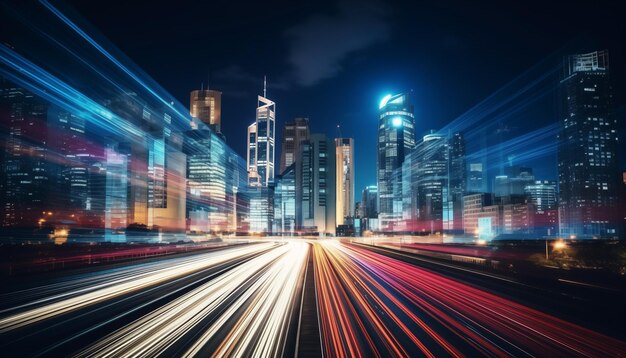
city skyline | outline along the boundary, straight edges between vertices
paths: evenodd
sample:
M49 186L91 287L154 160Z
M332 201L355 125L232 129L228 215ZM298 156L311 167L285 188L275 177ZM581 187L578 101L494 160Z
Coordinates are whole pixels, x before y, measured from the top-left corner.
M313 131L333 136L336 124L341 124L346 136L355 138L356 188L376 184L375 165L366 159L374 155L372 149L357 143L370 143L377 135L361 123L375 119L378 102L387 94L414 89L417 122L416 135L420 137L434 129L443 127L527 71L540 67L535 77L543 75L570 53L584 53L605 48L612 52L615 64L626 56L623 51L623 26L609 6L594 6L583 11L581 7L533 2L523 4L492 4L485 14L479 7L452 1L436 6L419 6L399 3L386 5L374 2L362 12L345 10L349 5L328 1L299 9L277 2L282 11L271 15L278 21L272 26L259 28L265 38L274 38L273 51L267 50L268 63L287 63L281 67L289 74L293 65L287 60L298 51L288 34L298 33L303 47L310 48L319 41L314 31L317 17L336 23L339 18L352 24L361 19L375 19L381 26L362 30L371 38L374 31L384 32L384 39L355 51L362 64L347 62L340 71L309 86L300 86L299 82L262 61L255 61L242 54L223 56L231 41L245 43L252 40L238 33L228 32L212 39L212 54L197 51L198 34L193 36L165 52L159 51L160 41L125 28L140 14L152 23L169 11L166 7L155 6L147 10L154 16L145 16L146 9L128 3L122 9L116 4L108 6L106 12L99 11L100 6L84 3L72 4L90 21L103 30L105 35L182 101L186 101L188 92L206 82L210 71L210 87L224 91L223 106L229 118L223 130L231 146L241 155L245 153L245 140L238 132L238 127L249 120L253 105L239 106L242 97L254 98L262 89L262 77L267 74L270 84L269 92L277 103L282 103L277 114L277 127L296 117L310 117ZM533 126L544 126L557 121L557 114L546 116L531 109L525 115L507 119L519 134ZM207 26L217 32L235 18L236 7L224 6L222 19ZM531 164L541 176L556 180L557 172L545 159ZM165 55L173 63L182 63L175 76L161 67L155 59ZM558 95L554 93L538 103L542 110L552 111ZM626 105L624 89L616 88L616 109ZM181 59L175 52L193 48L193 59ZM349 30L341 30L341 40L350 45L354 37ZM525 28L533 33L534 42L528 42L518 28ZM613 76L615 81L624 81L626 71L617 68ZM489 51L500 43L507 38L507 51ZM195 18L202 12L183 8L186 17ZM245 10L250 15L265 11L254 5ZM139 52L126 33L134 34L132 40L144 44ZM114 18L119 26L114 29L103 25ZM489 61L483 59L484 51L492 52ZM446 22L434 22L439 17L454 19ZM175 33L166 33L167 38L181 38ZM581 37L579 23L587 24ZM626 160L622 154L621 169L626 168ZM491 13L503 13L509 21ZM468 154L480 148L468 147ZM451 104L445 101L451 96L455 97ZM546 159L556 162L556 154ZM412 18L422 19L413 26ZM201 20L187 26L200 26ZM346 95L335 95L333 88ZM305 29L313 33L305 38ZM276 140L280 142L282 134L278 132ZM528 17L515 17L521 12ZM257 19L246 26L255 26ZM312 104L327 103L327 107ZM590 10L596 16L587 16ZM401 31L404 26L410 33ZM291 20L284 19L289 13Z
M626 171L623 139L626 114L626 25L613 4L469 3L455 1L423 4L344 0L303 3L274 2L252 3L145 4L39 0L0 2L0 278L0 350L21 356L240 356L263 357L626 356Z

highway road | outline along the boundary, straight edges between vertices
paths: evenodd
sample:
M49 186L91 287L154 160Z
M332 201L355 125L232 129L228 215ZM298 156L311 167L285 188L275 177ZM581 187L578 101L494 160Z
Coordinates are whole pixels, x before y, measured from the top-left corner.
M614 357L626 355L626 343L521 304L486 290L374 251L360 245L343 244L329 240L315 244L316 275L324 351L329 356L431 356L609 356Z
M142 264L134 264L124 267L67 277L45 285L3 294L0 298L3 308L0 314L0 332L2 350L12 352L19 356L56 356L60 355L93 356L184 356L205 355L209 352L221 356L268 356L293 355L298 324L301 292L309 250L305 242L260 243Z
M284 240L227 247L212 251L101 267L46 276L23 276L31 282L3 288L0 297L0 350L13 356L75 356L79 357L162 356L325 356L329 357L384 356L626 356L626 343L512 299L509 294L499 294L497 288L516 284L487 275L478 280L472 277L480 274L448 268L456 274L448 274L415 260L404 260L392 252L331 240Z

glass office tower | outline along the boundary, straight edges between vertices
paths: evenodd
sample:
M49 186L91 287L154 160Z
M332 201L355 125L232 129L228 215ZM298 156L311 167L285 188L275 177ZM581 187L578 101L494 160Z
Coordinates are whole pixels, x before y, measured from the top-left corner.
M393 174L401 167L406 155L415 147L415 127L413 109L408 92L385 96L379 106L377 150L377 170L379 222L381 230L390 230L395 222L399 221L398 211L393 209L402 206L401 187L401 176Z
M562 96L562 108L558 155L560 228L562 235L587 237L600 236L612 237L617 234L618 219L615 210L618 204L618 185L619 175L616 155L618 143L617 120L611 114L613 100L610 79L608 51L596 51L591 53L574 55L566 57L564 63L564 77L561 82Z

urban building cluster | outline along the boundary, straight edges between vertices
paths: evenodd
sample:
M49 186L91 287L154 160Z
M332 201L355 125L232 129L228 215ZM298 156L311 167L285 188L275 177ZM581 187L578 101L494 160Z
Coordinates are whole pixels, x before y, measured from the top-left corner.
M609 74L608 51L598 51L565 57L559 95L561 100L558 142L558 181L535 178L532 168L508 165L502 160L497 164L501 169L491 182L488 177L487 164L483 161L466 163L464 133L445 133L433 132L424 136L422 140L416 140L414 116L408 93L385 97L380 104L378 135L378 218L369 218L366 227L373 231L416 233L449 233L475 237L484 240L509 237L514 238L553 236L586 238L617 237L624 224L624 206L618 197L623 190L619 184L617 119L612 114L612 92Z
M6 128L1 152L2 174L0 186L2 237L31 240L128 242L135 241L176 241L197 238L204 239L209 235L335 235L337 225L341 226L354 213L354 171L353 140L349 138L332 139L323 134L310 133L308 118L298 118L284 125L279 174L275 176L276 104L264 93L258 99L255 121L248 128L248 146L245 160L229 147L221 130L221 92L210 88L191 91L188 122L181 128L171 123L175 111L169 106L156 106L145 102L134 92L124 92L98 105L98 111L118 126L105 131L91 118L83 118L79 112L71 112L54 105L6 79L1 79L0 98L2 126Z
M118 93L99 105L99 113L118 127L103 133L94 121L50 103L6 79L0 79L0 105L4 135L1 148L0 215L3 236L13 238L124 242L145 240L174 241L213 235L280 235L351 236L370 233L449 234L488 240L499 237L532 238L547 236L592 237L617 237L625 219L619 196L626 186L619 183L617 121L612 115L612 98L607 51L567 56L560 86L562 103L558 144L558 181L535 177L531 167L501 164L496 177L489 176L485 160L468 160L464 132L431 131L420 139L416 134L416 121L410 91L382 98L377 119L376 185L365 187L358 196L355 192L354 139L311 133L308 118L295 118L276 129L276 104L264 93L258 96L255 121L247 127L247 147L245 159L232 151L221 131L221 91L203 88L191 92L188 122L182 128L173 125L173 107L148 104L133 92ZM276 130L282 130L280 157L276 167Z

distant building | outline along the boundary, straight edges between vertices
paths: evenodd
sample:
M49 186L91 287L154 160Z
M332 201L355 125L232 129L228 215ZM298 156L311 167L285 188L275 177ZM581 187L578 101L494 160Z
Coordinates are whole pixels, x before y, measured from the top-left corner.
M336 210L336 225L343 225L346 218L354 217L354 186L355 182L354 161L354 140L351 138L335 138L336 185L336 202L335 206Z
M293 235L296 229L296 172L295 163L292 163L281 175L277 176L276 181L274 195L274 226L273 233L283 235Z
M2 139L3 163L0 171L2 190L1 226L6 228L33 227L41 226L40 219L48 221L48 217L42 218L42 212L51 210L50 205L50 187L53 183L52 168L48 160L50 154L46 147L47 135L47 120L48 104L24 89L14 85L0 77L0 124L3 128Z
M267 186L262 186L250 187L248 191L249 199L249 232L253 234L271 234L274 220L274 184L272 183Z
M190 93L190 115L195 118L199 119L215 132L221 136L221 98L222 92L214 90L206 90L195 90Z
M275 137L275 114L276 106L274 102L265 97L265 89L264 96L258 96L256 115L256 121L248 127L248 135L247 166L249 173L249 185L267 187L274 179Z
M527 167L510 166L504 168L504 175L499 175L494 178L494 194L496 198L503 203L509 203L512 197L521 197L525 195L525 187L532 184L536 181L533 175L532 169Z
M247 166L246 166L248 173L248 184L251 186L261 186L261 179L258 174L257 169L257 133L257 123L255 122L248 126L247 131Z
M525 192L535 206L538 212L543 212L557 209L558 204L556 190L556 181L546 181L536 181L532 184L528 184L524 189Z
M486 173L485 172L483 163L469 163L469 170L467 180L467 193L482 193L487 192L485 177Z
M573 235L585 237L598 236L616 237L619 220L616 214L618 203L618 166L616 157L618 144L617 121L612 115L613 98L610 78L608 51L597 51L589 53L567 56L564 62L564 77L561 82L562 96L562 111L558 153L560 230L562 235Z
M362 218L364 217L364 213L362 203L361 201L355 203L355 217L358 218Z
M420 232L463 232L463 197L465 193L466 178L465 174L465 144L461 132L450 135L441 134L434 132L424 136L422 141L418 143L415 149L406 157L401 169L395 172L397 176L401 177L401 192L398 196L402 197L402 204L394 206L394 210L402 219L395 227L395 231Z
M185 152L187 156L187 213L190 222L189 230L195 232L237 232L237 192L241 184L237 182L239 178L233 178L233 173L237 173L237 163L232 162L229 158L226 145L219 135L210 130L192 130L185 133Z
M394 223L401 219L401 213L394 209L402 206L401 187L401 177L396 174L401 167L405 158L415 146L415 126L413 106L410 102L409 92L385 96L379 106L377 153L378 208L379 212L379 224L382 230L388 230L392 228Z
M444 135L432 133L425 136L411 155L412 165L412 181L415 185L414 194L416 201L416 215L413 219L415 224L410 229L410 231L442 232L444 228L449 229L453 224L447 220L452 216L452 211L448 209L449 197L449 165L450 155L448 138ZM444 210L445 211L446 221L444 225Z
M301 142L309 139L310 132L309 127L309 118L295 118L294 120L285 123L283 129L283 134L281 150L280 173L282 174L286 169L294 163L300 150L300 144Z
M533 203L519 203L515 204L506 204L502 206L502 233L509 234L529 234L534 232L534 225L535 209Z
M336 227L335 186L335 166L334 143L323 134L311 134L310 139L301 143L300 154L296 161L296 191L297 214L296 212L298 229L308 233L323 235L329 234L334 235Z
M478 233L478 220L482 212L484 207L491 206L493 201L492 195L487 193L477 193L464 196L463 207L464 231L466 234L477 235Z
M367 218L378 218L378 199L377 201L378 194L378 190L377 186L368 186L363 189L362 194L361 206L362 208L362 217Z
M457 132L452 135L449 139L449 164L448 168L449 184L449 196L447 206L447 213L444 213L444 222L449 222L444 229L456 232L463 232L463 197L466 192L466 184L467 180L466 171L466 156L465 142L463 133Z
M477 216L477 226L473 233L478 239L485 240L491 240L500 234L501 234L503 225L503 216L502 207L499 205L491 205L487 206L484 206Z
M525 187L525 192L530 201L534 206L535 211L534 220L534 231L539 234L546 235L556 235L558 232L558 201L556 189L557 185L555 181L545 181L535 181L535 183Z

